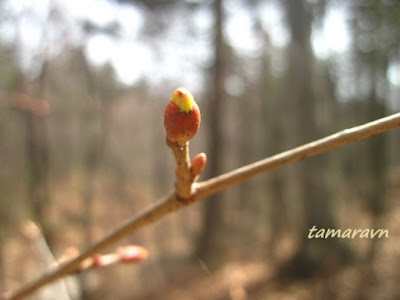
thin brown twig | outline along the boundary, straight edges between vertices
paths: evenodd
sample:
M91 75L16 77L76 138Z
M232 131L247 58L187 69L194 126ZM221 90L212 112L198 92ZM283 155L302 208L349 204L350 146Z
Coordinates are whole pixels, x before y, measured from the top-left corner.
M171 149L174 155L176 163L176 169L175 173L176 177L175 188L176 193L180 198L185 199L190 198L193 192L191 188L192 187L193 179L191 175L190 168L191 165L189 151L189 141L182 145L173 142L166 138L166 143Z
M400 126L400 113L397 113L359 126L344 130L334 134L273 156L245 166L196 184L196 192L194 196L195 199L201 199L224 189L242 182L258 175L287 165L322 153L350 143L358 141L384 132Z
M327 151L371 136L376 135L400 126L400 112L387 117L359 126L349 129L344 130L335 134L276 155L202 182L194 184L193 194L188 201L181 201L176 196L175 192L161 199L137 215L127 220L118 226L96 244L89 248L78 257L72 261L50 271L38 279L32 282L27 284L12 294L8 296L9 300L21 299L26 296L32 293L41 287L59 278L68 274L75 269L77 265L87 258L97 253L114 244L123 238L128 236L140 228L156 221L168 214L183 207L220 191L226 188L240 183L258 175L319 154Z

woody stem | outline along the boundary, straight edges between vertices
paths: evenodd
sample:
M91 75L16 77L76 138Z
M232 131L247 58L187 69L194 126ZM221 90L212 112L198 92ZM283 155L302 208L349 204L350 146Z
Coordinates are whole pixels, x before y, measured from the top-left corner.
M176 177L175 187L175 191L178 197L183 199L187 199L191 197L192 193L192 186L193 180L190 169L191 165L189 151L189 142L187 142L182 145L175 143L171 141L167 138L166 140L167 144L171 149L174 155L176 163L176 169L175 173Z

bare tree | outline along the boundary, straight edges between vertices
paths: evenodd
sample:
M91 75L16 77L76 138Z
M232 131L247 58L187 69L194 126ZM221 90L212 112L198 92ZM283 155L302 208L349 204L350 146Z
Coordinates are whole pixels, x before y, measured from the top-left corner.
M224 19L223 4L223 0L215 0L213 8L214 12L214 60L211 78L213 86L209 95L208 109L207 112L209 117L208 128L208 170L210 177L222 173L223 167L224 139L224 131L223 127L224 121L224 108L226 96L225 89L225 80L226 56L224 52L225 45L223 33ZM221 195L217 195L205 203L204 208L203 222L203 227L198 240L197 255L202 258L209 258L218 257L218 251L221 247L218 242L223 218Z

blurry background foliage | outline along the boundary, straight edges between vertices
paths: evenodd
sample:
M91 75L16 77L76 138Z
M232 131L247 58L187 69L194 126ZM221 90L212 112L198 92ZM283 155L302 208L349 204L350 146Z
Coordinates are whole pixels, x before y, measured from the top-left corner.
M323 136L391 114L400 110L400 2L396 0L276 0L136 1L132 0L20 1L2 0L0 7L0 291L13 289L42 272L39 260L18 233L21 222L29 217L40 223L52 251L59 257L67 246L86 247L123 219L136 212L173 188L174 164L172 155L166 146L162 119L164 108L175 87L184 86L193 93L202 111L203 121L201 131L191 144L192 155L204 151L209 156L204 179ZM259 177L167 218L133 236L130 241L150 250L150 259L140 265L113 268L88 274L81 280L82 299L244 299L266 299L292 295L299 299L399 299L400 205L400 134L396 130ZM390 239L307 240L308 229L315 225L319 228L389 228ZM284 289L270 284L288 278Z

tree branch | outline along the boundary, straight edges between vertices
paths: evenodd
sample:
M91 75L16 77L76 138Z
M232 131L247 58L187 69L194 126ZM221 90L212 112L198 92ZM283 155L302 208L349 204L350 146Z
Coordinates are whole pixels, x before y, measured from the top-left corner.
M140 228L156 221L168 214L194 202L216 193L226 188L240 183L258 175L284 166L319 154L344 145L379 134L400 126L400 113L392 115L366 124L342 131L324 138L284 152L224 174L199 183L193 184L191 197L185 201L180 201L174 192L161 199L137 215L127 220L118 226L107 235L99 242L88 249L75 259L50 271L46 274L34 281L24 286L12 294L8 296L9 300L21 299L47 284L70 273L83 261L87 258L95 254L100 252L111 245L128 236Z
M201 199L224 189L242 182L258 175L287 165L322 153L350 143L358 141L384 132L400 126L400 112L381 119L355 127L341 131L337 133L281 153L237 169L202 182L198 183L196 188L195 199Z

